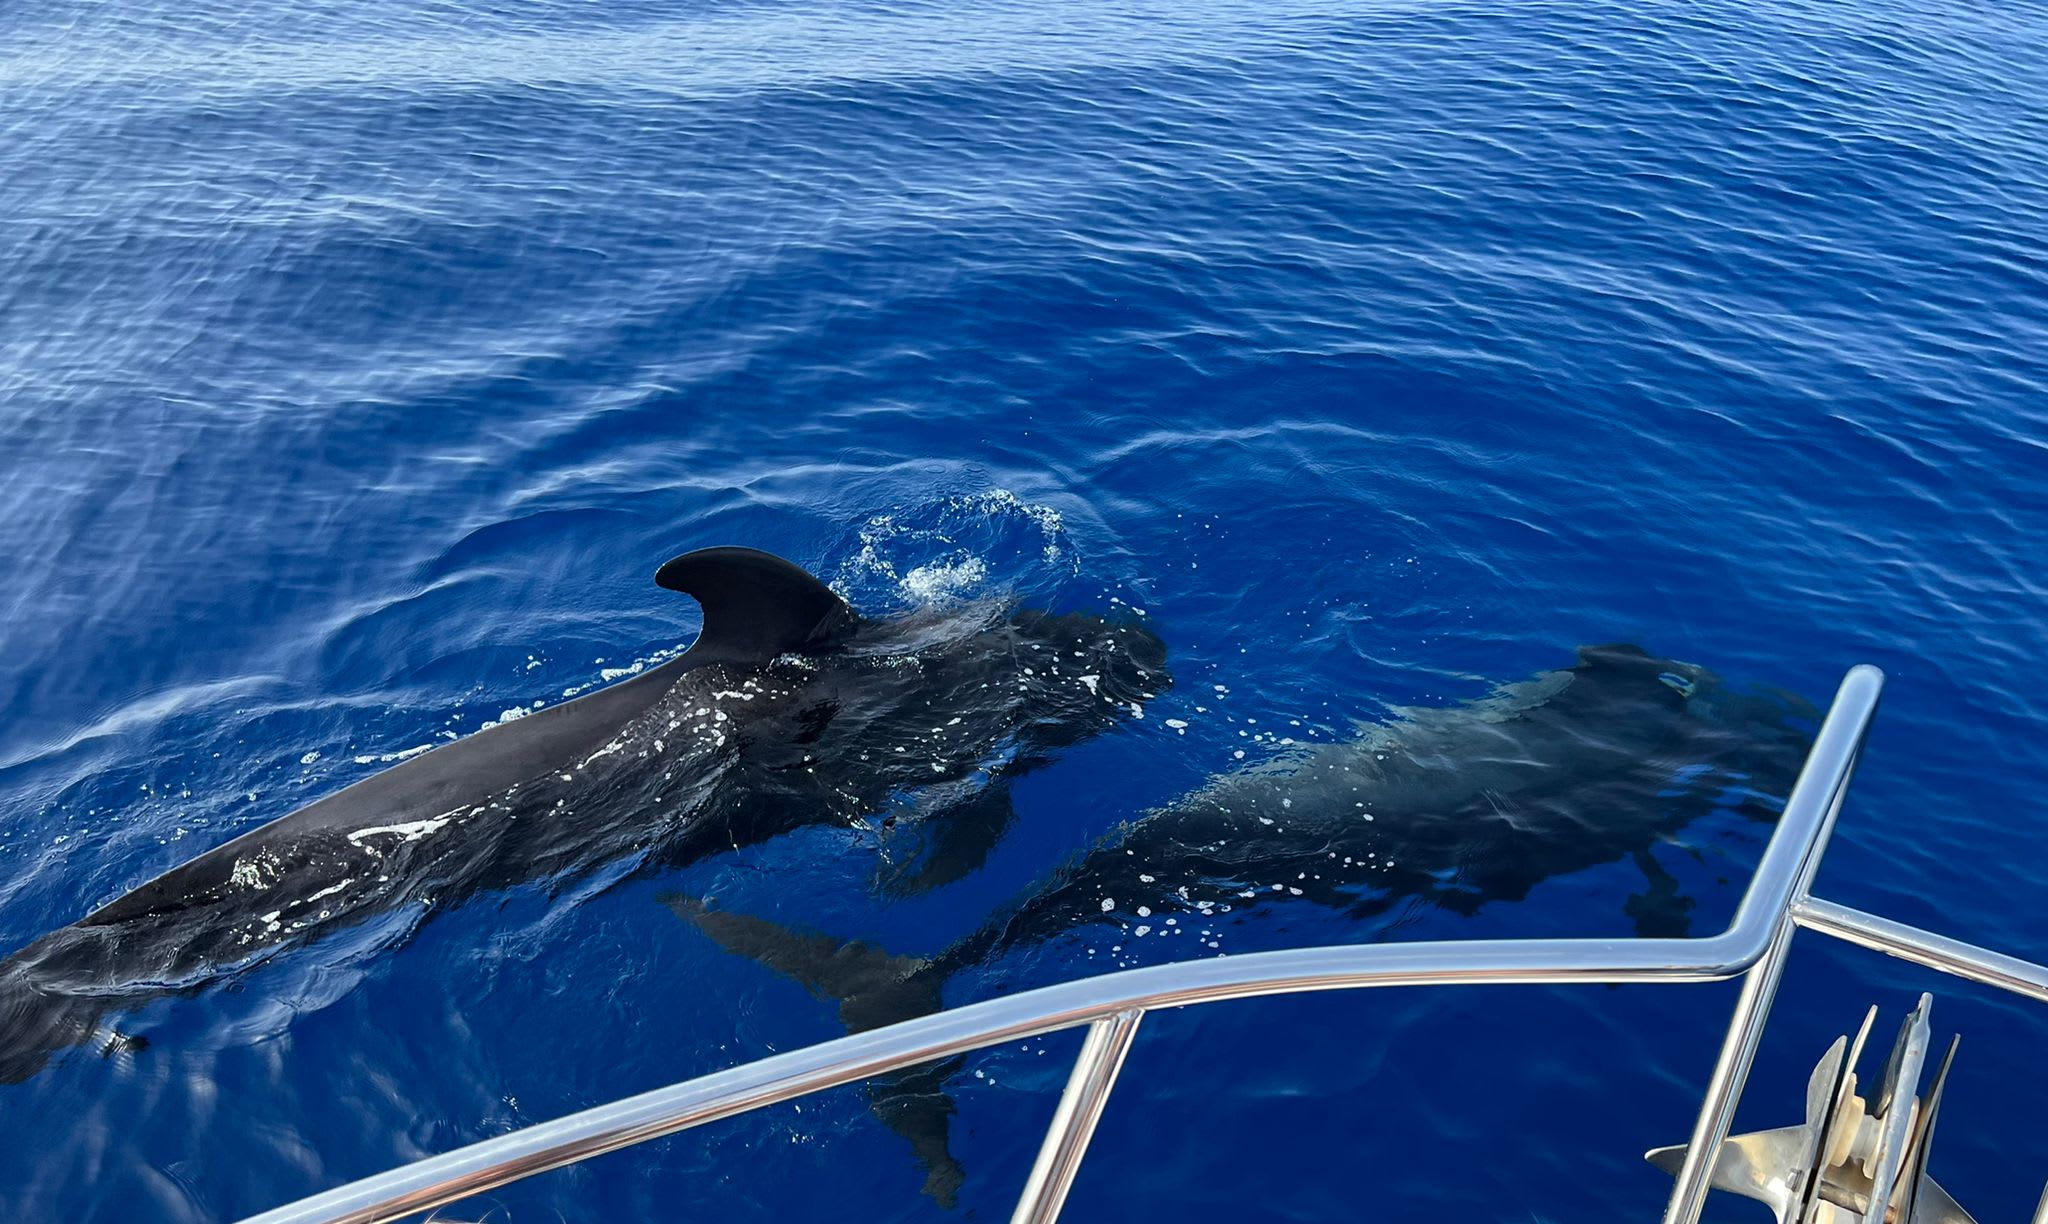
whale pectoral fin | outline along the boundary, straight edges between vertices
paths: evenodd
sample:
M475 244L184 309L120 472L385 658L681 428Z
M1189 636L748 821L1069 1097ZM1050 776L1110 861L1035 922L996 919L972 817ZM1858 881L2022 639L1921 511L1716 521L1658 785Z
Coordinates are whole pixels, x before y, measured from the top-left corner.
M100 1020L117 1002L111 996L71 993L38 980L35 970L18 955L0 963L0 1084L22 1083L34 1076L59 1052L89 1043L100 1030Z
M885 895L901 897L919 894L959 880L980 867L1014 821L1015 811L1008 781L995 781L952 803L920 817L915 826L898 834L921 840L912 853L879 865L874 878L875 890Z
M850 1032L860 1032L939 1011L941 978L932 973L932 961L895 955L863 941L842 942L817 932L794 929L761 918L715 909L699 899L671 892L658 899L726 950L787 975L816 995L837 1002L841 1020ZM965 1174L949 1150L949 1123L956 1106L942 1088L946 1079L959 1070L963 1061L955 1058L911 1068L871 1083L870 1105L877 1118L908 1142L926 1173L925 1193L950 1208Z
M818 650L842 639L858 625L858 618L840 597L802 567L768 553L741 547L714 547L681 554L661 566L654 577L657 585L692 596L703 608L703 630L689 652L707 659L760 665L782 654Z
M1680 938L1689 935L1690 914L1698 902L1680 891L1680 881L1660 864L1648 848L1634 851L1633 860L1646 877L1646 892L1630 896L1624 904L1624 912L1633 920L1637 936L1647 938Z

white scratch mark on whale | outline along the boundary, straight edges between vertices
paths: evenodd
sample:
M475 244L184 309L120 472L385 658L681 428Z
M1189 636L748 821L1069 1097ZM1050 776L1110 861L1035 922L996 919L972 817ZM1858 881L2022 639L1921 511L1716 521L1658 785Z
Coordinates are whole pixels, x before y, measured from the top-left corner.
M347 835L348 840L360 847L368 837L388 834L397 836L404 842L411 842L432 834L452 822L450 816L356 830Z

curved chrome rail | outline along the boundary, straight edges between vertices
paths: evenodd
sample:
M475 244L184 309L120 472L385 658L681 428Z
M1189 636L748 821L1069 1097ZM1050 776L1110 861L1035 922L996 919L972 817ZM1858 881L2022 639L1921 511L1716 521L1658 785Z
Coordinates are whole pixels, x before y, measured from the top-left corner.
M1717 981L1748 973L1663 1220L1668 1224L1696 1222L1707 1190L1708 1154L1720 1150L1755 1052L1795 925L2048 1001L2048 970L1807 896L1879 700L1884 677L1875 667L1858 666L1846 674L1734 919L1720 935L1686 939L1546 939L1339 946L1252 954L1127 970L994 999L797 1050L586 1110L379 1174L253 1217L244 1224L379 1224L681 1130L924 1062L1083 1025L1092 1026L1013 1217L1015 1224L1046 1224L1056 1218L1143 1014L1154 1009L1303 991L1401 986Z

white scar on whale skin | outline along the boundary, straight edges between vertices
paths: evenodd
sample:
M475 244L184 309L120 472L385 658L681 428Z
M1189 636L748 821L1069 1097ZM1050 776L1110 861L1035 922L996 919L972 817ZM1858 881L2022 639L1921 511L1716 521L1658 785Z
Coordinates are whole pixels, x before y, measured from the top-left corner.
M375 763L390 763L407 760L432 750L436 745L424 744L396 752L378 755L358 755L353 759L357 765L367 765Z
M593 762L605 756L616 754L622 751L625 745L623 737L613 740L587 757L576 767L580 770L587 768ZM725 717L721 712L720 717Z
M404 842L411 842L434 833L451 822L452 816L384 826L367 828L348 833L347 839L361 848L364 838L382 834L395 834Z
M353 883L353 879L348 879L307 896L300 904L307 904L335 894L344 890Z

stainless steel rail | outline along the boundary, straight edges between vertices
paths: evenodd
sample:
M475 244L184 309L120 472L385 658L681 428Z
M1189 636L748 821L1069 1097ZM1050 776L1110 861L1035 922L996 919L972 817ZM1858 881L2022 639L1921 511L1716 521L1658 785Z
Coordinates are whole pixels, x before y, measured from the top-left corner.
M2048 1003L2048 968L1984 949L1822 899L1809 897L1791 906L1792 918L1799 926L1905 960Z
M906 1067L1083 1024L1091 1027L1012 1223L1049 1224L1058 1216L1143 1013L1154 1009L1303 991L1398 986L1717 981L1748 974L1664 1218L1667 1224L1693 1224L1705 1198L1708 1153L1718 1152L1749 1070L1794 929L1800 926L2048 1002L2048 970L1807 896L1884 684L1878 669L1860 665L1846 674L1731 926L1716 936L1689 939L1472 941L1329 947L1253 954L1122 971L986 1001L772 1057L583 1111L379 1174L253 1217L244 1224L381 1224L589 1158L730 1116Z
M1011 1224L1047 1224L1057 1218L1143 1014L1135 1009L1093 1023L1013 1216Z

